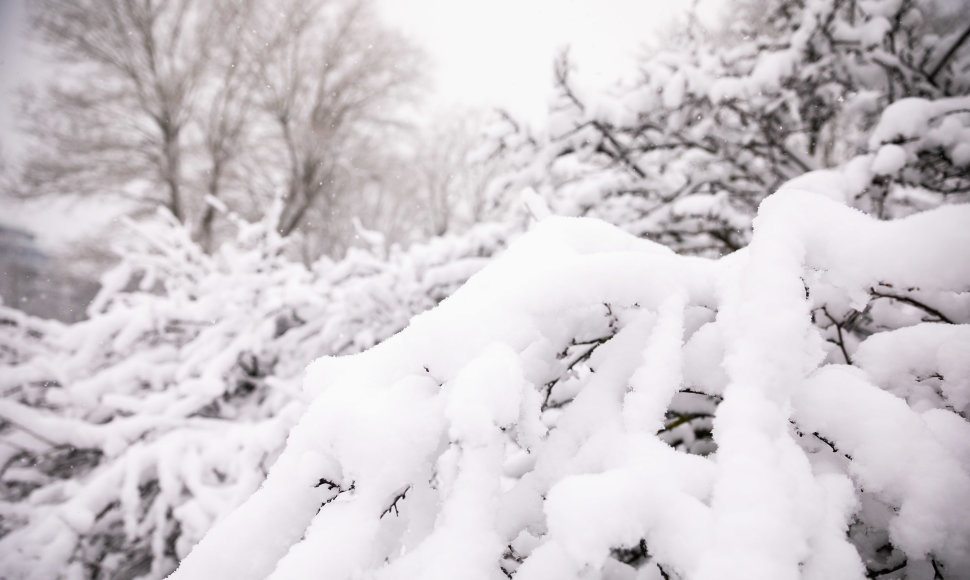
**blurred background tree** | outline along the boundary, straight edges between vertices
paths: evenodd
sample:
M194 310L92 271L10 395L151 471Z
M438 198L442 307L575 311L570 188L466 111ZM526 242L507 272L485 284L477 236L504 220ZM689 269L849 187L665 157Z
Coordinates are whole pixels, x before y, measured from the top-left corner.
M57 73L37 94L26 112L29 133L35 136L22 171L21 192L27 195L114 195L138 201L138 209L166 208L178 221L190 225L201 244L210 251L219 235L217 206L224 205L249 218L265 213L274 196L285 200L278 228L282 235L314 231L313 255L345 251L350 219L369 184L381 181L394 151L390 144L412 131L405 110L416 102L423 82L420 51L381 23L368 0L325 0L263 4L255 1L127 0L69 2L46 0L30 5L30 23L56 60ZM365 222L381 216L364 213Z

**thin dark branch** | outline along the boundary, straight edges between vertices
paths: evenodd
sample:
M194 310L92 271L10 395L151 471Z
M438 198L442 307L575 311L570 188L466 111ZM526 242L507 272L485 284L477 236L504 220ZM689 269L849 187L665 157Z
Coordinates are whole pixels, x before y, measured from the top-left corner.
M970 25L950 48L937 65L928 75L929 80L933 81L935 76L939 73L962 45L965 42L970 38Z
M719 402L723 399L720 395L712 394L696 390L689 388L683 388L678 392L707 397Z
M681 415L676 419L667 424L661 429L657 431L657 435L670 431L682 425L697 419L714 417L709 413L691 413Z
M389 514L393 511L396 515L400 515L398 504L401 500L405 499L406 496L411 487L412 486L408 485L400 492L396 494L390 505L381 513L380 518L383 518L384 516Z
M846 364L851 365L853 364L846 348L843 333L843 327L842 323L838 321L828 312L827 307L823 307L822 310L825 315L832 323L835 326L837 334L837 343L844 357Z
M587 343L576 343L577 346L587 344L592 345L571 362L557 378L549 382L545 386L545 394L542 409L545 410L551 406L550 400L552 391L562 378L568 374L576 365L589 359L597 348L609 340L613 335Z
M314 487L319 487L324 486L329 490L334 490L337 492L321 504L320 508L329 504L345 493L354 491L356 487L354 481L351 482L349 486L345 488L334 482L325 478L321 478Z
M942 322L950 324L955 323L951 319L935 308L908 296L902 296L883 292L874 288L870 288L870 293L877 298L885 298L899 301L921 309L932 316L936 317Z
M573 340L570 344L571 347L574 346L597 345L602 344L609 340L614 335L610 335L602 337L583 341Z
M931 558L931 564L933 568L934 572L934 580L945 580L942 570L943 566L935 558Z
M505 552L502 557L505 559L511 560L520 564L524 562L524 556L520 554L515 550L511 544L508 544Z
M812 433L813 437L820 441L830 448L834 452L832 453L840 454L840 452L836 445L833 442L816 431ZM841 453L845 457L851 460L852 458L849 454Z

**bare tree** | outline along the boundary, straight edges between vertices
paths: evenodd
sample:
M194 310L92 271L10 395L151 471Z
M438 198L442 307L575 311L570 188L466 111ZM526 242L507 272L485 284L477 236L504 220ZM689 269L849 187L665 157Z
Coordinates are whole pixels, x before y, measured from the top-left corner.
M487 205L487 190L500 172L499 159L488 156L482 146L483 138L488 121L483 115L466 112L445 115L426 129L420 138L414 161L416 176L416 197L426 218L425 233L429 235L439 235L450 233L483 219Z
M250 141L256 120L256 102L259 87L254 81L261 59L265 57L261 48L245 31L255 6L254 0L239 0L235 2L226 2L221 11L223 29L229 33L221 42L212 47L210 62L213 66L206 80L204 105L199 107L197 119L201 135L202 155L207 165L201 189L209 199L203 205L196 229L196 237L205 250L211 250L213 242L213 227L217 215L215 203L220 201L227 186L239 191L243 189L246 173L241 162L252 145Z
M84 193L114 191L163 204L182 222L186 219L183 164L186 145L185 129L191 119L194 100L213 40L222 35L215 29L221 20L212 16L217 3L203 3L192 0L83 0L76 2L40 0L33 5L35 29L56 49L64 68L49 92L50 100L34 118L46 142L54 147L29 162L25 174L28 186L45 191Z
M378 26L370 3L363 0L338 3L316 2L289 2L266 43L272 55L264 61L261 77L266 94L262 104L275 123L277 136L281 141L286 174L282 176L285 205L278 229L285 236L302 226L310 208L318 206L335 215L339 212L337 197L347 190L361 187L360 178L367 179L367 171L359 171L368 150L379 147L388 129L401 125L394 117L394 106L415 96L415 79L419 77L419 55L400 37Z
M38 141L22 176L27 193L117 194L166 207L179 221L190 225L205 248L213 247L218 203L247 216L265 209L269 200L282 195L285 205L278 228L285 236L306 225L309 210L323 206L332 215L337 205L353 202L351 193L375 172L358 170L384 144L397 104L415 96L418 54L405 40L382 28L367 0L289 0L268 7L254 0L82 0L78 2L39 0L33 8L33 23L43 40L55 50L59 73L42 102L29 116Z

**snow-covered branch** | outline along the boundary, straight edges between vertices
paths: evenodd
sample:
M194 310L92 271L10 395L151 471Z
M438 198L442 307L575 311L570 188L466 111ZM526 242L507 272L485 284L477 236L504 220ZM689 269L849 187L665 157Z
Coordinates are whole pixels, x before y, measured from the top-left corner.
M786 189L762 203L750 247L719 260L683 257L595 220L549 218L437 308L414 319L409 328L358 356L319 359L308 371L304 390L314 398L261 489L211 531L175 573L174 580L228 576L236 578L627 578L640 577L717 578L857 578L895 567L914 577L934 568L950 579L970 574L970 424L970 370L962 353L970 311L963 309L955 324L905 322L905 308L875 312L868 290L878 284L912 288L964 300L970 287L970 261L953 262L947 249L970 246L970 206L952 206L884 223L818 195ZM849 366L813 319L814 310L844 305L869 313L868 337L843 345L856 364ZM552 382L564 405L543 408L544 390ZM584 342L596 349L578 365L569 353Z

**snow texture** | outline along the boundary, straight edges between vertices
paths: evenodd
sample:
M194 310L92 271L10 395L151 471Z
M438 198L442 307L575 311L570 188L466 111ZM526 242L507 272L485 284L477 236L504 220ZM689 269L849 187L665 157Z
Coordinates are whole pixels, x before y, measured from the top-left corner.
M505 228L497 224L480 225L461 238L446 238L383 254L354 249L342 262L318 262L312 271L286 257L287 242L275 233L275 216L253 224L238 222L239 239L209 256L190 240L187 229L173 222L158 230L132 224L138 234L133 247L124 249L124 262L108 275L86 321L69 326L34 319L0 306L0 545L0 578L88 578L92 567L119 577L165 577L211 527L259 487L308 401L298 386L307 362L324 353L358 353L405 327L410 316L433 306L484 265L485 257L504 245Z
M635 80L612 91L595 91L566 56L557 63L551 115L546 131L503 144L502 150L521 148L511 164L520 169L510 181L511 193L531 186L557 215L596 217L683 253L716 257L745 246L750 238L750 222L761 200L785 185L819 192L883 219L905 216L944 203L970 202L970 58L963 27L946 20L969 10L965 0L870 0L863 2L763 2L732 0L721 35L693 29L685 33L690 43L643 57Z
M970 206L950 206L883 223L821 195L788 189L761 204L750 247L718 260L681 256L598 221L581 218L548 218L438 307L415 318L405 330L357 356L320 358L308 368L303 387L313 399L261 488L211 530L170 578L174 580L230 578L515 578L523 580L582 578L797 579L858 578L893 567L944 570L948 579L970 576L970 486L968 325L922 323L870 335L864 342L840 347L857 365L835 361L829 332L812 321L820 312L867 298L882 303L874 288L919 288L925 292L960 293L970 288ZM938 396L910 399L930 376L939 376ZM882 532L891 550L879 550Z
M564 58L555 68L556 95L545 131L507 122L490 137L515 170L497 180L487 196L505 220L405 250L379 248L381 239L358 228L369 248L308 268L290 261L270 219L240 226L240 240L206 256L176 224L151 236L109 277L88 321L67 327L0 309L0 578L165 577L185 558L177 577L532 578L968 578L967 521L970 286L966 205L970 198L970 51L960 48L964 0L868 0L861 2L738 2L739 15L720 38L692 34L690 45L646 56L634 83L605 94L587 89ZM535 230L450 299L452 293L535 221Z

